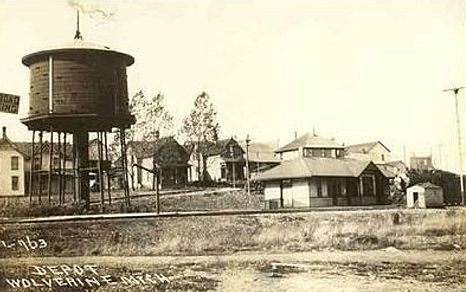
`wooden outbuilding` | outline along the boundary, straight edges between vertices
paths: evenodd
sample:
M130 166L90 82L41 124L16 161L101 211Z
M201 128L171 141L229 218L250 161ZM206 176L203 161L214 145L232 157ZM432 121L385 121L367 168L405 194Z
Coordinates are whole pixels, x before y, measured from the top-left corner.
M441 187L436 185L429 182L417 184L407 188L407 208L418 208L439 207L443 207L444 203L443 190Z

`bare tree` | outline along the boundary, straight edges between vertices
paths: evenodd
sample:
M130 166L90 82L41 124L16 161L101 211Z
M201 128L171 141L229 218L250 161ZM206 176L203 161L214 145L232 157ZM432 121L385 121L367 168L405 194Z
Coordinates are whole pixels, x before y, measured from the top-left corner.
M155 141L159 135L173 135L174 131L173 117L165 107L163 94L159 93L151 97L146 96L142 90L139 90L131 99L129 107L131 114L135 115L136 122L130 128L125 131L126 141L128 143L136 141ZM114 134L113 141L111 144L112 153L118 158L120 151L119 133L118 132ZM134 183L134 173L131 167L129 173L131 179Z
M173 116L169 113L164 104L164 95L161 93L156 94L158 95L153 96L148 100L144 100L144 108L140 110L142 111L140 121L135 126L141 136L141 140L152 141L156 139L158 135L165 136L170 136L174 134L174 130Z
M195 154L197 155L198 169L197 167L198 179L200 180L205 177L205 155L202 155L203 165L204 166L202 176L201 175L201 154L206 151L206 145L216 142L218 139L219 125L217 121L217 114L208 94L204 92L197 96L194 102L194 106L189 115L189 116L184 119L181 131L187 142L191 143L194 147Z
M174 135L174 128L173 117L166 108L164 102L164 96L161 92L151 97L147 97L141 89L131 99L129 107L130 111L135 117L136 123L126 130L126 137L127 141L154 141L159 133L162 136ZM119 135L117 132L114 136L114 141L117 146L119 142Z
M132 125L130 128L125 130L125 135L127 143L134 140L136 131L136 125L138 121L142 118L141 114L145 104L144 99L144 94L142 90L140 90L131 98L129 106L130 113L135 116L136 124ZM119 131L115 131L113 136L113 140L110 145L111 149L111 154L113 158L120 156L120 135Z

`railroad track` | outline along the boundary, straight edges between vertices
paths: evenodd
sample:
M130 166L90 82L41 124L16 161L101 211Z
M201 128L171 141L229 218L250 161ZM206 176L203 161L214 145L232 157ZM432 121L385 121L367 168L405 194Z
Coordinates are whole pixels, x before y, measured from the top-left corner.
M360 211L395 210L401 207L390 205L378 205L376 206L358 206L326 207L316 208L294 209L264 210L229 210L207 211L194 211L172 212L163 212L158 214L154 212L144 213L129 213L107 214L74 215L26 218L0 218L0 225L11 224L23 224L71 222L88 221L104 221L121 220L140 219L163 218L197 217L214 216L227 216L250 215L284 214L291 213L300 213L334 211Z

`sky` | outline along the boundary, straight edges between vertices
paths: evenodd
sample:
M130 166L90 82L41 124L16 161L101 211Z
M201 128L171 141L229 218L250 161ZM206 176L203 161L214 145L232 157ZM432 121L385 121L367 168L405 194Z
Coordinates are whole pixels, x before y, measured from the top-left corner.
M105 45L134 56L136 63L128 68L129 96L142 89L149 95L163 92L168 110L174 115L176 126L180 127L182 119L189 114L195 97L204 90L209 94L218 113L221 137L226 138L233 136L242 141L248 133L253 141L274 141L283 146L295 137L314 130L320 136L334 138L345 145L379 140L391 150L393 159L401 159L412 154L433 156L438 167L451 170L458 169L458 155L454 97L451 92L442 92L447 88L466 85L465 0L378 0L321 0L173 1L118 0L114 1L44 0L40 1L0 0L0 92L21 95L19 115L0 113L0 124L8 126L8 135L13 140L29 140L31 135L18 119L27 116L29 69L21 64L22 56L38 50L71 41L75 31L76 7L81 7L81 30L84 40ZM466 148L466 90L459 93L461 121L462 148Z

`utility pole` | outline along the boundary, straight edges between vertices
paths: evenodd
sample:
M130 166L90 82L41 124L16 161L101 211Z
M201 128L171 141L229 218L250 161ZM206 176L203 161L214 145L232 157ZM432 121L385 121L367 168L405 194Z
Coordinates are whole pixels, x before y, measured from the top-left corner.
M463 165L461 139L460 118L458 104L458 93L460 90L466 88L464 87L458 87L454 88L451 88L443 90L445 92L451 91L454 93L455 101L456 117L458 142L459 160L460 181L461 199L461 205L464 205L464 192L463 171Z
M407 159L406 144L403 144L403 162L407 165L409 165Z
M438 167L439 169L443 169L444 168L442 162L442 149L443 145L441 144L437 144L438 152Z
M160 175L160 169L157 164L157 155L156 151L157 147L154 147L153 160L153 170L156 172L152 175L154 175L156 183L155 187L156 191L156 210L157 214L160 214L160 197L159 182L161 178ZM156 142L155 140L156 145L155 146L159 143L160 133L158 129L155 134Z
M246 170L247 188L247 194L250 195L250 179L249 162L249 144L251 141L249 137L249 134L247 134L246 141Z

